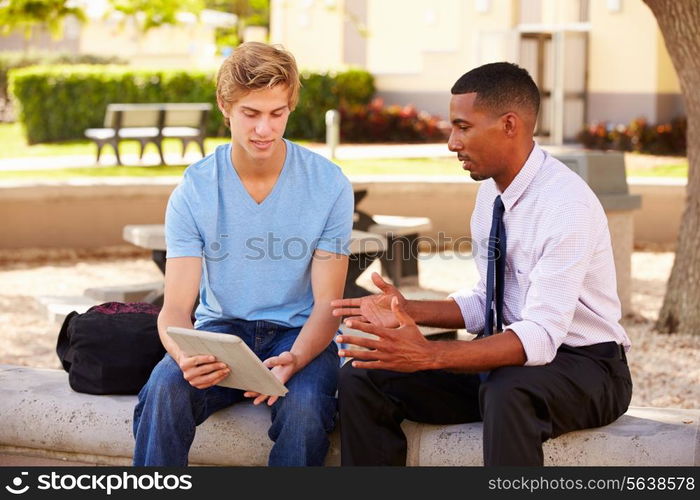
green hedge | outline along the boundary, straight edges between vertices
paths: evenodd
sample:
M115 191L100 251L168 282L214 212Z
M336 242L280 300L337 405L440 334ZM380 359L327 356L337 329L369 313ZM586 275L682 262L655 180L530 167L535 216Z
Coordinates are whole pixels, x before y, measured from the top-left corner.
M114 66L38 66L10 71L10 91L20 105L19 120L24 124L29 144L84 138L84 129L103 126L106 106L111 103L198 102L215 102L214 84L210 73L190 71L155 70L140 70ZM214 134L220 121L214 112L210 132Z
M335 74L302 73L301 78L302 84L299 101L296 109L290 117L286 131L288 137L321 141L325 140L325 112L330 109L337 109L347 106L369 104L375 92L374 78L370 73L360 70L349 70Z
M127 65L127 61L114 56L104 56L89 54L56 53L33 51L28 52L10 51L0 52L0 98L7 99L7 74L9 70L37 65L58 65L89 64L94 65L117 64Z
M84 138L85 128L102 126L106 107L108 103L210 102L215 106L215 76L212 72L175 70L148 70L109 66L76 66L38 66L9 71L10 90L20 107L19 119L24 124L29 144ZM325 135L325 110L339 107L340 103L367 104L374 93L374 81L370 74L364 71L352 70L336 74L303 74L299 106L290 117L286 136L297 139L321 140ZM211 114L208 135L225 135L229 132L222 124L221 114L217 111Z

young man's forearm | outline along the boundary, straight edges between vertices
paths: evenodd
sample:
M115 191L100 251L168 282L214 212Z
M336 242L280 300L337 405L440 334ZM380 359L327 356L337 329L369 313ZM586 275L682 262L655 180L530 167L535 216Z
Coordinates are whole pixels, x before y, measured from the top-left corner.
M340 322L338 318L331 315L332 308L329 300L322 303L316 302L311 314L305 324L302 328L290 351L297 357L297 371L305 366L324 350L333 339L337 331Z
M455 301L451 299L444 300L407 300L406 311L419 325L444 328L461 329L465 327L464 320L461 311Z
M172 326L186 328L193 328L193 324L191 318L191 312L173 310L167 308L163 308L158 317L158 331L161 342L168 353L178 362L182 352L175 342L167 335L166 331L168 327Z

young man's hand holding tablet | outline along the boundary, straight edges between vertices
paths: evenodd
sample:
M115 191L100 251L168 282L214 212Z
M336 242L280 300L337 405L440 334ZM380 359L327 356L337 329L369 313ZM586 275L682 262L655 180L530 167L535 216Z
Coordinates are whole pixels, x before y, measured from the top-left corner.
M216 385L272 396L283 396L289 391L262 362L240 337L229 334L217 333L177 327L168 327L167 333L188 356L203 355L212 355L231 369L231 373Z

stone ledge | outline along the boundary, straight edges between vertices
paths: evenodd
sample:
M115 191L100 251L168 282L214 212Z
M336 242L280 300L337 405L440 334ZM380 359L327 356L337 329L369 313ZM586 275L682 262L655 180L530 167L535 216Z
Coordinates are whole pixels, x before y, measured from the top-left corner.
M11 453L115 465L129 465L133 447L131 422L136 396L93 396L74 392L69 388L66 372L0 364L0 420L0 449ZM645 466L700 465L700 410L648 408L631 408L624 416L609 426L570 433L545 443L545 465L570 466ZM199 427L190 455L191 464L242 466L264 466L272 443L266 435L269 424L269 409L242 403L217 413ZM482 464L481 423L441 426L405 422L404 426L409 442L408 465L435 466L477 466ZM339 438L337 428L331 436L331 447L326 461L327 465L339 465Z
M148 302L153 298L163 293L163 281L135 284L112 286L104 286L85 289L83 293L88 298L101 303L113 301L122 302Z

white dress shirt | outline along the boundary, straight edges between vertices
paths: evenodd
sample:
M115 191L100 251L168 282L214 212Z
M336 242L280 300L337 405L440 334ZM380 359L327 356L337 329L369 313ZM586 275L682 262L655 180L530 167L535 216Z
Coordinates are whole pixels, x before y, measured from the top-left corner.
M487 249L494 199L500 194L505 207L504 219L507 241L504 294L504 328L514 331L522 343L527 357L526 366L544 365L553 360L560 345L581 346L613 341L629 349L630 340L620 324L621 306L617 292L615 266L606 215L597 197L581 177L535 144L524 166L502 194L493 179L485 180L479 189L471 222L473 252L480 278L474 289L456 292L450 295L460 308L467 330L473 334L484 330L487 262Z

